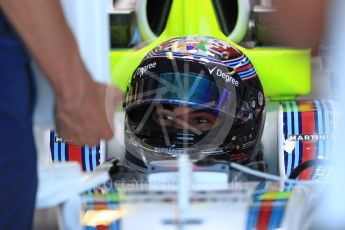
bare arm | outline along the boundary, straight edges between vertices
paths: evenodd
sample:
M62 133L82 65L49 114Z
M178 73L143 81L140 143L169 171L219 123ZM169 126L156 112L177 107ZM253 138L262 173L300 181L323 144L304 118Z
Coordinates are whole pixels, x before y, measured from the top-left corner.
M102 138L109 138L113 135L112 124L112 118L115 104L120 102L121 96L119 92L113 87L97 83L92 80L81 59L76 42L65 20L59 0L0 0L0 6L23 40L28 49L39 65L42 70L53 85L57 97L55 115L57 128L61 136L79 144L95 144Z
M78 98L82 92L78 92L78 88L82 89L84 82L89 76L84 67L79 54L77 45L64 17L59 0L0 0L0 5L3 10L14 26L21 37L24 41L27 47L40 66L42 70L52 83L58 97L67 102L71 102L74 99ZM74 85L74 90L68 89Z

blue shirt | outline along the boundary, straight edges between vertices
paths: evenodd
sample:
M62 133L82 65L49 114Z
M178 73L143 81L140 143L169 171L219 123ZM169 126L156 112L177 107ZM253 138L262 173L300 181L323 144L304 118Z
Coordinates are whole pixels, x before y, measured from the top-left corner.
M29 63L30 60L26 50L21 40L16 33L0 10L0 68L2 67L6 67L16 65L21 65Z

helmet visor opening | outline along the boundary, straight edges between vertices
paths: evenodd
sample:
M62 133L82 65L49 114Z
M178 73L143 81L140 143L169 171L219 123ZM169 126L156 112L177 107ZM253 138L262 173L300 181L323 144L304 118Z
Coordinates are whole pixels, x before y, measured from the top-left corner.
M127 93L126 100L126 111L130 111L134 107L143 104L152 103L159 104L166 104L191 107L197 109L208 109L213 111L216 115L220 112L222 112L230 115L235 113L236 105L237 91L235 87L227 88L217 84L216 82L203 75L195 73L180 73L168 72L166 73L154 74L132 84Z

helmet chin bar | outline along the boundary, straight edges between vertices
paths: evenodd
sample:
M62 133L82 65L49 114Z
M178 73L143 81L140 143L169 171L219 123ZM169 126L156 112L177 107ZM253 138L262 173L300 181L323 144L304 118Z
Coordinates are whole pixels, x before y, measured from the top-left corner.
M202 148L178 149L169 148L161 149L153 148L149 146L145 146L141 139L132 136L131 141L127 141L130 139L125 139L126 151L125 157L128 165L137 170L142 172L149 173L153 162L157 162L176 161L180 155L187 155L191 161L196 162L205 159L215 159L229 161L232 154L236 154L234 149L224 148L219 148L200 149ZM258 149L259 143L252 146L246 148L253 149ZM248 163L251 159L247 157L242 159L243 161ZM241 162L241 160L235 160L233 161Z
M186 202L188 195L191 190L197 190L201 189L212 190L226 189L228 186L229 165L225 162L219 162L212 164L204 165L200 165L191 160L188 155L182 154L176 160L151 162L148 173L148 182L150 189L164 189L168 186L172 189L177 188L180 205L187 204Z

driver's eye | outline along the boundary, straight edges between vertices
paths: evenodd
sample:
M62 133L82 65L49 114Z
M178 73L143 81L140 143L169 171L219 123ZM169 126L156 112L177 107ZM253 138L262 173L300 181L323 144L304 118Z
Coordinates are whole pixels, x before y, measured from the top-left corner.
M173 117L169 115L165 114L162 114L162 118L165 120L173 120Z
M198 124L208 124L211 122L209 120L203 117L198 117L194 119L194 122Z

